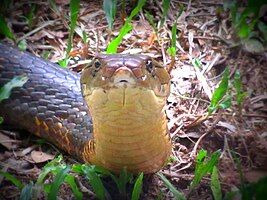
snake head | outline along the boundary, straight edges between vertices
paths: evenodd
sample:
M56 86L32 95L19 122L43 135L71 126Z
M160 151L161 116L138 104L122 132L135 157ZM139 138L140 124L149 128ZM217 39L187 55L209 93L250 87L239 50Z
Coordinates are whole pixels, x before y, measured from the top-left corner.
M170 76L166 70L154 60L150 57L145 55L133 54L129 55L123 54L116 54L110 55L104 54L100 54L93 60L91 64L82 70L81 81L82 91L84 96L89 95L96 89L102 88L102 89L107 91L112 88L126 88L128 87L135 88L152 90L156 96L161 97L167 97L169 94L170 80Z

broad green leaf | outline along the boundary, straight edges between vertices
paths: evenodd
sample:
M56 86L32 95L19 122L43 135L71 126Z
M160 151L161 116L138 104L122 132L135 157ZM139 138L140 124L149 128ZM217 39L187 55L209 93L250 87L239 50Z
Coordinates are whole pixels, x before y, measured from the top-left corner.
M186 200L185 196L172 185L170 181L169 183L169 181L163 174L158 172L157 174L161 179L164 183L167 188L173 193L175 199L178 200Z
M218 171L216 166L214 166L213 169L211 176L211 188L214 199L215 200L222 200L222 194L220 182L218 176Z
M113 40L110 43L107 48L106 52L109 53L116 53L117 51L117 49L123 38L128 32L132 30L132 25L130 23L132 19L142 8L146 1L147 0L139 0L137 5L131 13L129 17L126 19L125 23L121 29L118 36Z
M72 175L68 174L67 175L65 178L65 182L69 184L71 188L76 200L81 200L83 199L83 195L76 183L75 179Z
M162 5L163 3L163 11L162 18L160 22L160 28L162 28L164 23L166 19L167 14L170 7L170 0L163 0Z
M228 66L224 71L222 79L218 87L219 88L216 88L212 96L211 103L208 109L209 109L209 113L213 112L215 107L215 110L218 106L220 102L226 94L228 90L228 85L230 73Z
M17 188L18 186L18 189L22 190L24 185L23 184L22 182L15 177L9 173L7 172L3 172L1 169L0 171L0 176L1 176L8 180L9 181L11 181Z
M101 200L104 200L105 198L105 188L100 178L95 171L91 168L87 166L84 166L83 168L84 172L90 183L95 193L97 198Z
M140 195L142 191L143 175L143 173L141 173L138 177L134 185L133 191L132 193L131 200L138 200L140 197Z
M20 200L31 200L32 198L32 192L34 184L31 182L29 184L25 185L21 192L19 199Z
M0 89L0 102L4 100L4 99L8 99L11 93L11 91L12 89L17 87L21 87L28 81L28 77L25 75L19 75L21 76L17 76L12 79L2 87Z
M103 3L103 9L105 13L109 28L112 29L114 20L116 14L116 10L117 0L104 0Z
M13 33L6 22L3 16L0 14L0 34L4 35L4 36L9 38L13 40L15 40L15 37Z
M0 116L0 126L2 124L4 120L3 117Z
M66 176L67 176L70 169L67 165L66 167L60 170L55 177L53 183L51 184L51 188L49 193L48 195L48 199L51 200L55 200L57 199L57 195L61 185L64 181Z

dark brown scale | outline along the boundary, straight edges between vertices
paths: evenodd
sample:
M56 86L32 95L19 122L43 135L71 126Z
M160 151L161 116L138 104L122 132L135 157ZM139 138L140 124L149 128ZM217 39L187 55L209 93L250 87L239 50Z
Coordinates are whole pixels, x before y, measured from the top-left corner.
M25 85L21 88L17 88L13 89L10 98L0 103L0 116L3 116L5 124L12 124L30 131L35 134L43 137L55 144L59 146L67 152L81 157L85 143L93 137L92 132L92 122L86 105L81 94L80 87L80 76L68 70L66 70L50 62L34 56L28 53L22 52L12 47L0 43L0 88L14 77L19 75L26 74L29 79Z

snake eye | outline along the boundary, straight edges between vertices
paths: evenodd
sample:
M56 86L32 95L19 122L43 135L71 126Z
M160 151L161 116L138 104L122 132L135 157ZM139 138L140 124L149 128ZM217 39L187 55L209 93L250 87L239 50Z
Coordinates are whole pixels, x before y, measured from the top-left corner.
M146 64L146 69L151 73L153 69L153 64L151 60L148 60Z
M95 68L98 70L99 70L101 65L100 61L96 60L94 64Z

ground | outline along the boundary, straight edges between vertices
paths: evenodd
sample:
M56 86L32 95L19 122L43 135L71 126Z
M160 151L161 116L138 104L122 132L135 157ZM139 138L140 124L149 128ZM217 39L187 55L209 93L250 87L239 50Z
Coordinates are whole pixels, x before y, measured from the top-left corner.
M244 175L242 183L256 182L261 178L267 176L267 128L266 124L267 78L266 52L255 53L248 50L245 45L241 44L232 26L229 12L223 11L223 1L172 1L164 26L155 34L152 26L148 23L144 10L138 17L133 19L133 30L125 37L117 52L130 53L143 53L151 56L170 70L171 78L171 93L166 106L166 111L169 121L168 125L173 144L173 159L161 171L177 189L188 195L189 185L194 176L196 154L201 149L205 149L210 153L220 150L221 154L218 166L221 185L224 193L228 192L241 185L240 170ZM26 1L15 1L6 11L6 19L15 34L18 42L27 41L27 50L34 54L48 59L54 62L64 58L69 28L69 5L67 0L56 0L55 8L46 2L38 2L32 5ZM36 180L45 163L61 151L55 147L23 131L10 131L10 127L3 127L0 131L0 165L2 170L10 172L25 183ZM89 59L97 52L104 52L109 42L118 32L123 23L124 13L119 9L114 25L114 29L110 32L101 3L95 1L82 1L78 21L79 31L84 30L88 36L88 42L86 46L78 34L74 36L72 56L78 55L84 59ZM205 117L211 99L211 95L218 84L226 67L229 67L231 81L234 77L234 73L238 70L241 74L242 86L247 95L240 108L233 97L232 104L230 108L220 110L212 114L206 120ZM164 185L157 175L145 177L142 199L169 199L173 198L171 193ZM18 199L20 191L8 181L0 177L0 199ZM167 49L170 45L171 30L181 7L185 8L177 20L177 51L173 67L171 57L167 54ZM209 185L210 180L207 176L188 198L193 199L213 199ZM147 1L144 9L154 16L154 21L159 22L162 17L162 7L159 1ZM69 187L63 185L59 197L66 199L74 199ZM95 198L93 194L84 182L83 178L77 177L86 197ZM65 162L70 163L76 162L71 156L64 154ZM200 62L200 68L194 67L193 62L197 57ZM79 72L80 67L75 64L69 67ZM134 6L127 4L126 16ZM231 94L235 94L233 85L230 85ZM107 187L112 188L111 183L107 180ZM33 10L33 18L28 14ZM6 42L11 40L1 38Z

